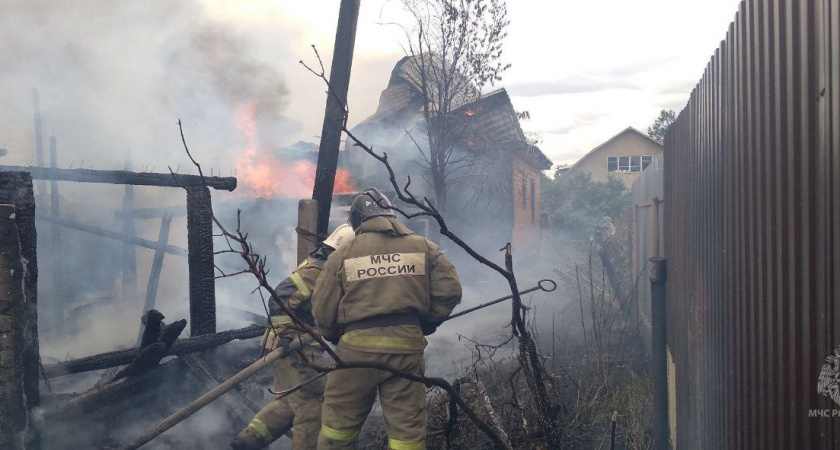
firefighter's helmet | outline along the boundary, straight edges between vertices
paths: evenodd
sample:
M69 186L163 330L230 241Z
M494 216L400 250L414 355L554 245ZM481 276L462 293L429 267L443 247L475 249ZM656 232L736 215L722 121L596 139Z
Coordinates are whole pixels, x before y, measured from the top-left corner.
M368 188L354 199L349 214L349 223L355 231L368 218L384 216L395 217L391 203L377 188Z
M323 242L323 244L328 246L334 249L337 249L355 236L355 233L350 225L346 224L342 224L336 228Z

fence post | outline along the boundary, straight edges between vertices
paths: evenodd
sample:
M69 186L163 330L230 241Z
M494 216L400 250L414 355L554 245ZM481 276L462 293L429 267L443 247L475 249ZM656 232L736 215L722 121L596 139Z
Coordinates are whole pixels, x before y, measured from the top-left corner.
M661 257L660 236L660 215L659 208L660 200L657 196L650 199L651 213L651 233L652 257Z
M667 279L666 260L658 257L652 257L648 259L651 288L652 351L653 355L653 422L654 434L653 439L654 449L659 450L670 448L669 438L668 399L667 355L666 312L666 283Z
M318 240L317 232L318 220L318 204L317 200L304 199L299 201L298 212L297 239L297 264L302 263L309 253L315 246Z

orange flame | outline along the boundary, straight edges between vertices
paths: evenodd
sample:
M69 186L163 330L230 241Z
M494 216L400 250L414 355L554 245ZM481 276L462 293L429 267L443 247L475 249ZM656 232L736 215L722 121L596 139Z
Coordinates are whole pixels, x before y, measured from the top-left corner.
M279 155L266 152L260 147L256 132L255 105L251 104L241 108L236 119L236 127L246 136L247 144L245 150L236 157L234 165L241 189L246 194L260 198L299 198L311 196L315 180L316 164L305 160L284 161ZM350 172L345 169L337 169L333 193L355 192L351 182Z
M465 111L464 115L471 117L472 116L476 113L474 110L469 109Z

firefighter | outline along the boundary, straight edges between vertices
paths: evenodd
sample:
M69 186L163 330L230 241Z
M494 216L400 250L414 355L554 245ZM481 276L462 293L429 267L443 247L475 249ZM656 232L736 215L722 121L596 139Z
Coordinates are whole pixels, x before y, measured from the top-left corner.
M377 190L371 188L353 200L349 221L356 233L355 239L334 253L326 263L313 293L312 310L317 327L336 345L337 355L344 361L379 363L416 375L424 375L424 350L427 344L425 336L431 334L461 300L461 286L455 268L434 243L416 235L397 219L388 200ZM355 448L358 436L377 395L388 427L389 447L393 449L425 449L427 418L425 389L422 383L409 381L382 370L363 368L332 371L327 378L318 449L340 449Z
M258 412L246 428L242 430L230 446L236 450L264 448L292 428L293 432L293 449L298 450L315 448L321 421L321 405L324 389L324 383L322 378L289 395L272 401ZM310 305L311 292L328 256L355 236L350 225L343 224L336 229L323 243L309 254L308 258L293 271L291 275L277 286L276 291L280 299L293 311L296 316L310 325L314 325ZM303 364L305 360L319 363L323 350L314 343L297 352L276 362L273 367L274 387L276 391L286 390L304 382L317 375L316 371ZM286 328L293 322L272 298L269 306L271 329L267 330L264 340L266 349L270 351L280 346L285 346L298 336L298 332Z

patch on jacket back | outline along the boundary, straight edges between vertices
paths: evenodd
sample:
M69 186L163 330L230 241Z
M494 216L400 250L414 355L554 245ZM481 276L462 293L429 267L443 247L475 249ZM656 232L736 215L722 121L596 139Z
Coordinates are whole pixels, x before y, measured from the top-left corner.
M417 276L426 274L425 265L426 259L424 253L390 253L388 254L372 255L347 259L344 263L347 282L351 282L374 278L396 276Z

